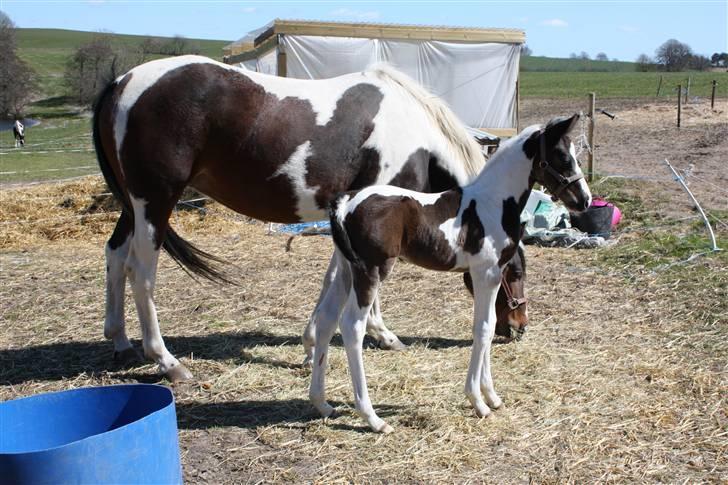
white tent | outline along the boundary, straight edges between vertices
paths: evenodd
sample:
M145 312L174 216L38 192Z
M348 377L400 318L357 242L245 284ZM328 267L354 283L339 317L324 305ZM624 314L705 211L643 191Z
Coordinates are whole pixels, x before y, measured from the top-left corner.
M446 101L465 124L501 136L513 136L518 126L518 80L520 49L525 40L525 32L518 30L412 26L380 24L292 21L278 19L224 48L225 62L242 66L248 69L281 76L309 79L320 79L363 70L377 62L388 62L415 79L432 92Z

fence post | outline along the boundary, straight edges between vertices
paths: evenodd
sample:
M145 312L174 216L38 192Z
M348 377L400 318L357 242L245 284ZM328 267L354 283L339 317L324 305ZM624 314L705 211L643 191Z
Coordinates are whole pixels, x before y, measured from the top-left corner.
M717 83L716 80L713 80L712 83L711 102L711 110L715 109L714 108L715 95L716 91L716 87Z
M677 123L677 127L680 128L681 124L681 119L682 97L682 86L680 83L678 86L678 102Z
M661 74L659 80L658 85L656 97L659 97L660 95L663 80L663 76Z
M587 140L589 148L587 155L587 180L590 184L593 182L595 170L595 156L594 158L595 147L595 93L589 93L589 102L588 115L589 119L588 124Z
M685 93L685 104L688 104L689 100L689 94L691 83L691 76L688 76L687 85Z

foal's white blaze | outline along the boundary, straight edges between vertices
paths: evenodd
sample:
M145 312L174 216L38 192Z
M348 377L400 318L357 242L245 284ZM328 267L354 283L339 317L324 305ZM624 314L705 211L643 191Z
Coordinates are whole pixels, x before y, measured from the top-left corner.
M318 207L315 198L319 186L308 186L306 182L306 176L307 172L306 163L306 159L311 155L311 142L307 141L298 146L294 152L289 158L271 177L271 178L281 175L287 176L293 186L295 195L297 199L297 207L296 214L303 220L314 220L325 216L325 212Z
M578 181L579 186L582 191L588 195L588 203L587 207L591 205L592 199L592 195L589 188L585 178L583 178ZM575 169L577 174L583 175L581 168L577 160L576 150L574 145L572 141L569 148L569 152L575 162Z

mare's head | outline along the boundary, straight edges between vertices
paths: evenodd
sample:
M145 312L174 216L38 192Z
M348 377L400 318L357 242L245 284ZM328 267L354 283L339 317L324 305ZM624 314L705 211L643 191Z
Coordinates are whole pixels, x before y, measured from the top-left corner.
M574 146L569 135L580 117L577 113L571 117L554 118L543 127L532 133L524 143L523 148L527 156L533 161L532 178L549 190L555 200L561 200L568 209L575 212L585 211L591 203L592 197L576 156Z
M523 248L519 245L513 257L505 266L502 273L501 286L498 292L495 306L497 318L496 327L496 335L519 340L525 332L528 324L527 301L525 294L525 286L526 266ZM473 289L470 273L466 272L463 277L466 286L472 295Z
M526 275L526 268L525 255L522 247L519 243L517 250L512 258L504 267L501 280L501 287L497 295L496 304L496 311L497 319L495 331L497 335L519 340L526 331L529 322L525 289Z

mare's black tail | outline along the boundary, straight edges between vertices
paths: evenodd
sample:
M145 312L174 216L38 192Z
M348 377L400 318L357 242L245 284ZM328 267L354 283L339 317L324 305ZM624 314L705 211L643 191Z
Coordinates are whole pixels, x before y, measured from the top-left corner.
M217 268L213 263L226 264L225 261L200 249L186 241L167 225L162 247L175 262L190 275L196 275L214 282L234 284L221 269ZM92 127L93 131L93 140L99 166L110 191L121 204L125 212L132 218L134 213L127 195L116 176L107 157L101 142L100 131L100 114L103 107L110 99L117 84L115 81L108 84L97 98L94 107Z
M329 206L329 215L332 237L337 248L352 265L360 269L365 270L366 268L365 264L357 254L352 247L350 238L343 224L343 220L339 219L338 214L340 206L348 201L349 197L343 194L338 194L331 202Z

